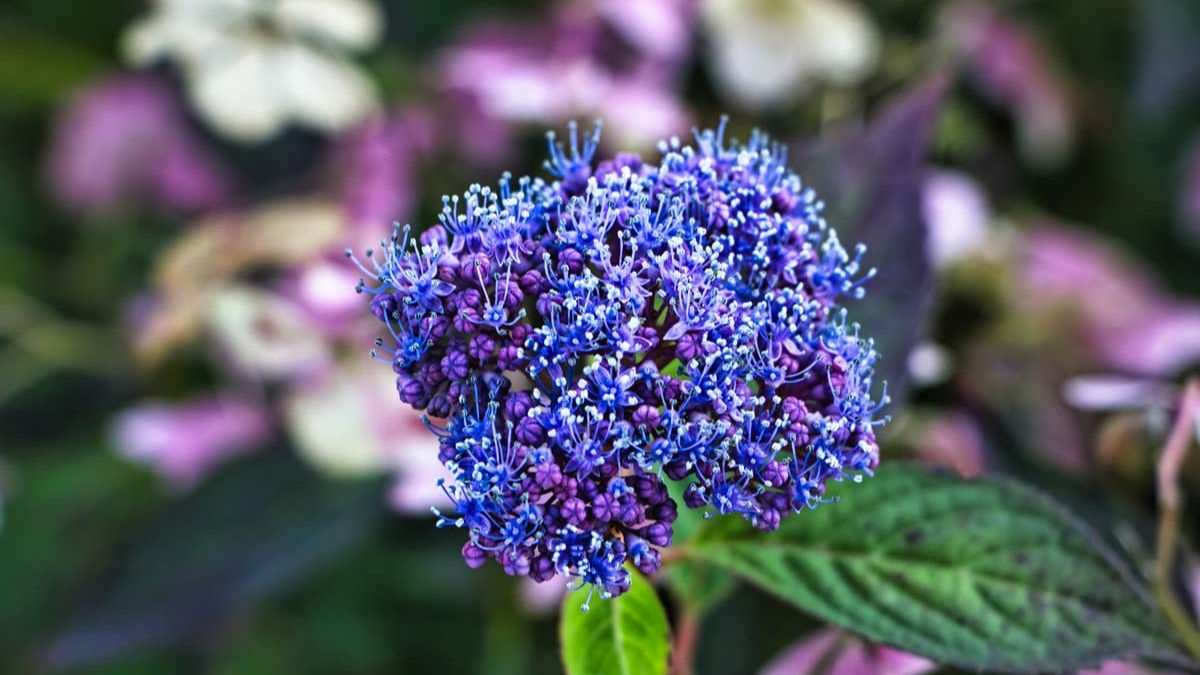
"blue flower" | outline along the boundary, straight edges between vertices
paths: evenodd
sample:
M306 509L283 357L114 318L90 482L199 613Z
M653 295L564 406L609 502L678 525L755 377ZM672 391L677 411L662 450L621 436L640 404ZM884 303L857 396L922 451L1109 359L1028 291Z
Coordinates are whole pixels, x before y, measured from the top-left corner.
M507 573L543 581L560 574L609 598L628 589L627 561L649 575L661 565L661 549L670 545L678 506L668 495L665 480L685 481L685 506L744 517L764 531L776 528L784 517L820 505L828 480L858 480L874 471L880 453L874 436L888 398L874 391L872 380L878 353L840 303L862 297L873 271L863 269L864 248L848 253L821 216L822 203L787 167L785 150L757 132L744 144L727 141L722 125L695 134L695 144L663 143L657 164L626 153L594 167L600 127L582 138L573 124L565 147L550 134L547 168L556 181L504 176L495 189L473 184L463 196L445 197L439 221L413 241L407 228L385 243L382 257L369 253L360 289L394 341L392 360L402 400L439 418L426 421L439 438L439 456L454 478L445 488L455 513L439 516L438 525L467 530L464 558L472 568L495 559Z

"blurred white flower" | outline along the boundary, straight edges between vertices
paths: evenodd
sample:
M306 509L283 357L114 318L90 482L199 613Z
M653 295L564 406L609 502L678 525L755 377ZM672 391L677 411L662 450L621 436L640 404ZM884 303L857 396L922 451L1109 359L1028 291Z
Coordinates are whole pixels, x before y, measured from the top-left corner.
M283 414L287 427L301 454L310 464L329 475L347 477L393 472L397 478L389 494L389 504L401 513L427 514L431 505L447 506L449 501L437 484L439 478L449 478L449 474L439 461L437 438L425 428L417 411L396 403L395 381L391 371L381 364L366 363L356 366L332 369L289 392L283 404Z
M722 90L749 107L758 108L788 101L804 94L818 80L846 86L861 81L875 66L879 50L877 32L867 17L857 6L841 0L703 0L702 13L710 38L710 60L717 81Z
M237 141L266 140L292 121L327 132L338 131L368 115L376 105L374 87L364 74L343 56L346 51L367 49L379 40L383 21L377 7L368 0L157 0L151 13L134 24L125 35L124 51L131 62L143 66L168 57L179 65L186 80L192 104L217 131Z
M945 382L953 372L953 365L950 354L946 348L932 341L926 341L918 344L913 348L908 357L907 364L909 375L914 384L921 386L932 386Z
M922 186L922 212L928 227L927 249L931 261L940 268L963 257L983 249L987 241L991 210L986 196L976 181L968 175L959 171L938 170L930 173Z
M381 397L375 389L383 389L394 395L387 370L380 366L378 378L343 369L331 370L290 392L283 402L283 415L288 429L302 457L315 467L330 475L342 477L362 476L381 472L386 467L386 451L380 435L373 428L376 424L371 405Z
M1077 375L1064 383L1062 390L1064 400L1077 409L1091 411L1104 411L1135 410L1149 408L1167 408L1178 398L1178 389L1171 384L1157 380L1133 378L1115 374Z
M268 379L302 375L313 372L329 362L330 356L328 346L300 307L281 295L244 286L232 286L213 293L210 300L206 321L218 346L234 371L246 375Z

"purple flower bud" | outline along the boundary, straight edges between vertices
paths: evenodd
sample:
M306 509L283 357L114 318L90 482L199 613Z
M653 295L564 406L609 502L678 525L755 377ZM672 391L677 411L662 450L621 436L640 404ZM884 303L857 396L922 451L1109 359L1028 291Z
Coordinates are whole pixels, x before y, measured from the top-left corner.
M523 365L524 361L520 356L520 348L511 344L509 344L502 347L497 354L497 365L501 370L508 371L518 370Z
M774 487L779 487L783 485L787 482L789 474L786 464L771 459L764 467L761 473L761 477L766 485Z
M641 522L645 519L645 510L642 505L636 502L632 502L621 506L619 516L620 523L629 526L633 526Z
M527 324L518 324L513 326L509 330L509 337L512 344L519 347L524 345L526 340L532 331Z
M702 340L700 336L694 332L686 332L679 338L676 347L676 356L682 361L689 361L703 355Z
M534 268L527 271L521 275L519 282L522 290L531 295L538 295L548 288L543 275L538 269Z
M670 545L673 532L671 526L663 523L654 523L641 530L639 534L649 542L655 546L665 547Z
M553 315L556 308L560 306L561 298L551 292L545 292L536 299L536 308L538 313L543 316Z
M483 296L476 288L467 288L459 291L454 294L456 306L460 312L467 307L473 308L477 310L481 308L483 303Z
M457 282L459 278L459 268L458 261L450 256L444 256L440 262L437 269L437 276L440 280L450 284Z
M474 544L469 542L462 547L462 555L469 568L476 569L486 563L487 557L486 552Z
M450 379L455 380L461 380L467 377L468 371L468 358L466 353L458 349L450 349L440 361L441 369L444 375Z
M532 398L528 392L520 391L511 394L505 401L504 408L507 419L515 421L524 418L533 404Z
M450 321L444 316L436 316L428 317L424 322L424 328L430 340L437 341L443 339L450 327Z
M426 388L417 378L400 375L397 379L397 388L401 401L410 405L418 409L423 409L428 399L428 392Z
M429 361L420 366L417 373L417 377L427 389L432 390L439 384L446 379L442 371L438 362L433 361Z
M672 480L681 480L687 476L691 469L684 460L678 460L667 464L663 467L666 473Z
M685 490L683 498L686 506L693 509L702 507L707 503L707 499L701 487L697 484L693 483L688 486Z
M559 252L559 264L566 267L569 272L573 274L578 274L582 271L585 261L584 256L578 251L572 248L566 248Z
M453 324L454 329L461 333L469 335L477 331L480 320L480 316L478 310L469 306L461 306L453 320Z
M616 498L607 493L601 493L592 498L592 512L597 521L608 521L616 519L619 507Z
M477 334L471 338L468 347L468 355L473 359L479 362L485 362L490 358L495 350L496 345L495 341L492 337L485 334Z
M780 512L773 509L767 509L762 511L754 517L752 523L755 528L765 531L773 531L779 528L781 518Z
M660 422L660 415L658 409L653 406L643 404L637 407L632 416L632 421L636 426L643 427L654 427Z
M370 306L370 312L378 319L385 322L390 321L390 317L395 313L399 306L394 294L388 293L380 293L371 297Z
M586 504L581 498L573 497L566 500L562 505L561 514L564 519L569 523L573 525L579 525L583 524L587 517L586 510Z
M515 280L511 280L501 291L505 306L510 312L514 312L520 308L523 303L525 295L521 287Z
M653 506L647 510L647 516L652 519L664 522L669 524L674 522L677 518L678 514L676 505L674 501L669 499Z
M601 489L595 480L588 478L578 481L578 493L580 497L588 501L594 500L597 495L601 493Z
M547 556L538 556L532 561L529 573L530 578L539 583L547 581L555 575L555 569L552 560Z
M518 421L515 432L517 439L521 442L531 446L541 443L544 437L544 432L541 426L536 420L531 417L526 417Z
M512 554L505 552L502 561L503 571L510 576L525 576L529 574L531 566L528 557L522 554Z
M427 411L430 416L437 418L449 418L453 413L453 401L445 392L431 397L427 407Z
M638 558L635 565L640 572L645 575L650 576L656 573L661 567L661 554L656 550L650 549Z
M555 462L546 462L536 466L534 470L535 481L537 485L543 489L548 489L554 486L561 484L563 477L560 467Z

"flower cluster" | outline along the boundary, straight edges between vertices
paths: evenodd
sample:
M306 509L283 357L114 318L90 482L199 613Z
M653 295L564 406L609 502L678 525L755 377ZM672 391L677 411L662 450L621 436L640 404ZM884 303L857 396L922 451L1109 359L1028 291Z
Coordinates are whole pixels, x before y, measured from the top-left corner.
M496 189L473 184L463 197L446 197L439 223L416 236L406 227L359 265L372 280L359 285L394 340L376 354L393 365L401 401L426 412L440 440L440 458L456 479L444 487L457 509L438 523L470 531L462 555L473 568L495 558L508 573L542 581L561 574L615 596L628 587L627 561L648 574L658 569L678 511L665 480L682 481L686 506L742 515L758 528L772 531L786 515L819 505L828 481L869 475L879 461L874 429L887 396L872 396L872 373L878 354L839 305L841 298L861 298L872 272L861 270L862 247L848 254L821 216L822 204L786 166L786 151L757 132L746 144L725 143L723 125L695 134L695 147L664 141L657 165L627 153L593 165L600 127L581 139L573 124L566 148L550 134L547 169L556 180L503 177Z

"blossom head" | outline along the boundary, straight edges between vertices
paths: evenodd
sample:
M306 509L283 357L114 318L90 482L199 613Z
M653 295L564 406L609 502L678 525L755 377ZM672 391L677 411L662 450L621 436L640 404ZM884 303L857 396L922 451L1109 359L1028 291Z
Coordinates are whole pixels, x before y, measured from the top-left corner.
M401 400L445 422L428 422L440 439L440 458L455 478L443 486L456 510L439 517L439 525L469 530L464 559L474 567L494 558L508 573L543 580L561 574L615 596L629 586L628 562L648 574L658 569L680 506L668 495L666 480L685 481L685 506L741 515L763 530L776 529L783 517L819 505L827 482L870 474L879 460L874 431L885 399L871 393L876 351L840 305L843 298L859 298L872 272L861 269L862 248L847 252L821 217L822 204L787 167L784 149L757 132L746 144L726 142L723 125L695 134L695 145L664 141L656 164L627 153L596 163L599 128L581 140L573 125L564 147L551 136L548 169L555 180L503 177L495 189L474 184L462 197L447 197L439 223L418 235L406 227L361 265L370 279L359 285L391 336L377 355L394 366Z

